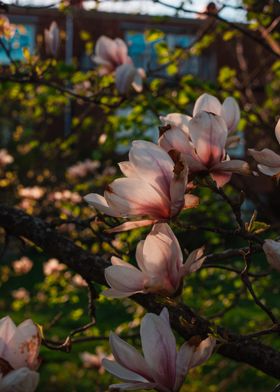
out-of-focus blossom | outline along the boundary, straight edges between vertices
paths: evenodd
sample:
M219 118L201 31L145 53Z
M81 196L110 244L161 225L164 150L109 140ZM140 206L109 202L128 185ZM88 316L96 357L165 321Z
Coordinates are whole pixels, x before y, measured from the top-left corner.
M86 161L80 162L68 168L67 173L68 176L74 178L82 178L92 173L97 170L100 166L100 162L87 159Z
M172 150L179 151L187 162L189 168L190 174L209 173L219 188L230 180L232 173L247 175L251 173L247 162L240 160L231 160L225 149L228 132L226 123L223 117L206 111L198 111L191 120L190 117L176 113L171 114L161 119L164 124L164 133L160 136L159 141L160 146L168 152Z
M262 173L266 175L275 177L278 181L280 177L280 155L276 153L269 149L266 148L260 151L257 151L253 149L248 149L249 154L258 162L258 168ZM275 128L275 135L279 144L280 144L280 119L279 119Z
M45 29L44 32L45 42L46 52L54 57L56 57L57 56L60 44L60 32L57 24L54 20L50 25L49 29Z
M75 274L72 279L72 282L75 286L80 287L86 287L88 286L86 282L81 276L82 275L76 274Z
M106 370L125 382L121 384L110 385L110 389L116 388L122 390L154 389L160 392L178 392L183 384L185 377L190 369L201 364L209 359L216 344L215 339L209 337L196 346L184 343L178 352L176 348L176 341L170 326L168 310L164 308L159 316L151 313L146 314L141 323L140 333L144 357L133 347L128 344L112 332L110 338L110 343L115 361L104 359L103 364Z
M22 301L25 303L29 303L30 299L30 296L29 291L22 287L20 288L12 291L12 296L15 300Z
M14 36L15 32L15 27L14 25L10 23L9 19L4 15L0 15L0 38L3 37L7 39L11 39Z
M265 253L268 263L274 268L280 272L280 242L269 239L266 239L263 246L263 249Z
M73 203L77 203L81 201L81 197L80 196L77 192L72 192L68 190L64 190L60 191L56 191L48 195L49 200L52 201L69 201Z
M84 198L89 204L105 214L116 217L133 218L145 217L144 220L128 222L111 230L114 231L129 230L136 227L146 226L159 221L166 221L175 216L184 208L190 208L198 205L198 198L193 195L185 195L188 178L188 170L184 161L177 155L175 163L165 151L158 146L150 142L144 141L133 141L129 154L129 161L119 163L122 173L127 177L114 180L107 188L103 197L97 194L89 194Z
M39 330L33 322L32 320L23 321L17 328L9 316L0 319L0 388L1 392L10 392L14 391L25 392L34 392L39 382L39 374L35 371L38 367L40 362L38 358L41 340Z
M43 271L46 276L48 276L52 274L57 273L61 271L65 270L66 266L58 261L57 259L53 258L51 259L49 259L43 266Z
M0 169L3 168L9 164L11 164L14 160L14 158L10 155L6 149L1 149L0 152Z
M92 368L97 369L100 374L103 374L105 370L103 366L102 365L102 361L105 357L108 359L113 360L113 356L112 354L108 356L104 352L102 347L97 347L95 351L96 353L97 354L92 354L88 352L84 352L80 354L80 357L82 361L85 368Z
M95 56L93 57L93 61L100 66L99 71L101 75L109 74L116 70L117 67L124 64L132 64L132 59L128 55L128 49L126 44L121 38L111 39L106 36L102 36L97 39L95 50Z
M20 188L18 191L20 197L25 198L37 200L41 198L44 195L45 191L44 189L38 186L34 186L32 187Z
M22 275L26 274L32 269L33 265L33 263L28 257L24 256L17 260L13 261L12 266L14 270L17 275Z
M104 292L105 295L111 297L126 297L134 294L138 292L149 293L158 293L166 295L172 295L177 292L182 281L183 277L199 269L205 259L203 256L203 248L198 249L191 253L183 265L183 256L178 241L170 227L165 223L155 225L144 241L139 241L136 252L136 257L139 269L128 263L116 257L112 257L112 266L105 269L105 277L111 288Z
M105 36L101 36L97 41L95 49L95 56L93 57L93 61L100 66L99 71L101 75L104 75L116 72L116 87L121 94L127 94L132 85L136 92L141 92L143 79L146 77L145 72L142 68L137 69L134 65L131 58L128 55L128 49L126 44L121 38L111 39Z

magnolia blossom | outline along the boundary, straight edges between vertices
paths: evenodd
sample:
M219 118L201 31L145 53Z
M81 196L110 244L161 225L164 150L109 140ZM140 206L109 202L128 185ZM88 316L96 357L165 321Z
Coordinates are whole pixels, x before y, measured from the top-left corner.
M133 228L152 224L158 221L166 221L175 216L184 208L195 207L198 203L198 198L193 195L185 195L188 177L187 174L188 171L185 162L177 155L175 163L165 151L158 146L150 142L144 141L133 141L129 154L129 161L119 163L122 173L127 177L114 180L107 188L103 197L97 194L89 194L84 198L89 204L105 214L116 217L132 218L137 217L146 217L147 219L135 222L127 222L111 231L129 230Z
M268 263L274 268L280 272L280 242L275 241L270 239L266 239L263 246L263 249L265 253Z
M95 160L86 159L86 160L82 162L78 162L74 165L68 168L67 173L68 176L74 178L82 178L95 171L100 167L100 162Z
M46 276L48 276L52 274L61 272L61 271L65 270L66 266L63 264L59 262L59 260L52 258L53 259L49 259L43 266L43 271Z
M0 152L0 168L2 168L9 164L11 164L14 160L14 158L10 155L6 149L1 149Z
M174 113L160 119L164 122L163 133L159 139L159 145L168 152L172 150L179 151L183 156L189 167L190 174L205 173L209 173L219 188L230 180L232 173L238 173L247 175L251 173L247 162L240 160L231 160L225 149L228 132L227 124L222 116L204 111L200 111L192 118L182 114Z
M24 256L17 260L13 261L12 265L14 270L17 275L22 275L26 274L31 270L33 266L33 262L28 257Z
M222 117L225 121L229 133L234 132L240 120L240 109L238 104L236 100L232 97L227 97L221 105L220 101L216 97L206 93L204 93L196 100L193 111L193 116L202 111L204 111L218 115Z
M140 331L142 346L144 357L133 347L128 344L112 332L110 338L110 343L115 360L114 362L107 359L103 359L103 365L105 369L117 377L125 381L123 384L115 384L110 386L110 389L127 390L140 390L155 389L160 392L178 392L183 384L185 377L190 369L203 363L210 357L215 346L215 339L209 337L201 342L198 346L191 345L186 342L181 347L179 351L176 350L176 341L170 326L168 310L164 308L159 316L151 313L146 314L141 323Z
M138 92L142 92L142 82L145 77L145 72L143 69L135 67L132 60L128 55L128 49L126 44L121 38L111 39L105 36L101 36L97 41L95 49L95 56L93 57L93 61L100 66L99 71L101 75L104 75L116 72L116 87L121 94L127 94L131 86Z
M23 392L34 392L39 382L39 374L35 371L39 365L39 361L38 357L41 340L38 328L36 326L31 320L26 320L17 327L9 317L5 317L0 320L0 388L1 392L10 392L14 391Z
M269 149L266 148L260 151L257 151L253 149L248 149L249 154L253 156L253 157L258 163L258 168L262 173L266 175L275 177L276 179L280 179L280 155L276 153ZM280 144L280 119L279 119L275 128L275 135L279 144Z
M192 252L183 265L183 256L177 239L168 224L163 223L155 225L150 233L144 241L140 241L137 246L136 255L137 262L139 269L128 263L116 257L111 257L112 266L105 269L105 277L111 288L104 292L105 295L111 297L126 297L134 294L138 292L149 293L159 293L167 295L173 295L179 288L183 277L199 269L205 258L203 255L203 247Z
M96 354L92 354L88 352L82 352L80 355L80 359L82 360L84 368L93 368L97 369L100 374L103 374L105 370L102 364L102 360L106 357L108 358L106 359L113 359L113 355L112 354L108 356L103 351L102 347L97 347L95 350Z
M54 57L56 57L57 56L60 44L60 32L57 24L54 20L50 25L49 29L45 29L44 32L45 42L46 52Z

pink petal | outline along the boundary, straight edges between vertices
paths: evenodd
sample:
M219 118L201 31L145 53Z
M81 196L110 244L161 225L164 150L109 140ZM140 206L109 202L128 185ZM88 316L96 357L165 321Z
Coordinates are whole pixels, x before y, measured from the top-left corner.
M185 192L187 187L188 179L188 167L185 161L181 158L178 162L180 166L178 173L176 168L177 164L175 162L174 172L170 186L171 211L171 216L176 216L181 210L185 204Z
M138 264L141 269L145 274L149 285L149 282L151 286L153 282L155 282L155 286L161 289L172 293L176 290L179 283L180 276L178 274L180 266L181 268L183 256L177 239L169 226L163 223L154 225L153 229L144 242L140 242L137 247L136 256Z
M277 176L280 172L280 166L276 168L272 168L264 165L258 164L257 166L260 172L261 172L266 175L271 176Z
M137 73L137 71L133 64L123 64L118 66L116 70L115 79L116 87L120 94L124 95L128 93L133 83Z
M5 360L4 353L6 348L12 338L16 332L16 326L12 320L8 315L0 320L0 357L2 356Z
M144 287L144 277L141 271L136 268L132 266L128 267L120 266L112 266L106 268L104 272L107 283L111 286L112 289L120 293L123 293L123 296L127 296L127 292L130 295L143 291Z
M275 130L275 135L277 139L279 144L280 144L280 119L279 119L276 125Z
M126 262L119 258L115 256L113 256L112 255L111 260L112 265L118 266L122 266L128 268L135 269L135 267L127 262Z
M170 202L166 195L162 193L161 194L160 189L156 189L142 179L129 177L130 178L120 178L113 181L105 192L105 198L110 208L114 211L119 211L122 217L144 216L148 216L152 218L161 219L168 218L170 215Z
M154 383L140 383L132 383L113 384L109 386L110 390L118 391L133 390L131 391L140 390L148 390L156 388L158 386Z
M194 272L198 270L201 266L205 260L204 251L204 247L201 247L191 252L181 270L183 275L186 275Z
M202 111L209 112L214 114L219 115L221 114L222 106L219 100L215 97L209 94L205 93L204 93L196 100L193 111L193 116L197 116L195 115Z
M1 392L34 392L38 386L39 380L39 375L36 371L32 371L25 367L12 371L5 376L0 380L0 388Z
M164 134L160 137L158 142L161 148L163 148L167 153L171 150L175 150L184 153L192 154L193 152L193 146L192 146L188 137L182 130L176 127L163 133Z
M132 164L129 161L119 162L118 164L122 173L127 177L138 177L138 176L137 172Z
M120 38L116 38L114 41L116 45L117 53L117 57L119 65L120 64L128 63L131 61L129 57L128 56L128 49L126 43L121 39Z
M189 122L191 119L191 117L183 114L177 113L172 113L165 116L161 116L160 119L164 126L169 125L173 126L172 127L172 128L179 129L185 133L187 135L189 135L189 127L188 129Z
M144 180L154 186L161 189L165 194L165 195L169 195L169 190L170 184L173 174L174 163L166 151L165 151L157 145L153 143L145 141L134 141L130 150L129 155L129 159L132 164L137 171L138 175Z
M266 239L263 246L263 250L265 253L268 263L274 268L280 272L280 243L276 241L268 239Z
M142 377L137 380L133 379L132 381L153 381L152 377L152 373L142 355L132 346L127 343L118 336L111 332L110 335L110 344L115 360L121 365L127 369L131 371L136 373Z
M115 42L111 39L110 38L105 36L100 36L96 43L95 50L95 52L96 56L102 58L107 61L114 64L111 65L115 65L115 66L119 64L117 53L117 46Z
M177 355L176 364L176 380L174 388L175 391L179 391L189 370L190 364L191 359L194 351L194 347L190 346L186 341L181 347Z
M228 128L228 131L231 132L235 130L240 120L240 109L238 104L236 100L232 97L227 97L223 103L222 108L223 118L224 118Z
M140 332L143 350L145 359L150 369L157 384L162 385L172 390L175 382L176 372L176 343L175 338L169 325L160 317L154 314L148 313L144 317L141 323Z
M210 168L215 172L220 172L218 171L225 172L231 172L240 174L245 175L250 175L251 171L249 166L247 162L240 160L225 160Z
M116 233L131 230L137 228L148 226L149 226L155 223L157 221L153 220L139 220L141 221L136 221L126 222L111 229L106 230L106 232L111 233Z
M215 181L218 188L220 188L222 187L230 181L232 174L233 173L223 172L210 172L210 174L211 178Z
M276 154L276 153L269 149L264 149L260 151L257 151L253 149L248 149L248 153L259 163L263 165L268 166L273 168L277 168L280 167L280 155Z
M105 198L102 195L92 193L85 196L84 199L91 207L93 207L103 213L110 216L119 217L120 215L120 213L115 209L109 207L107 202Z
M190 367L191 368L198 366L209 359L216 345L216 340L211 336L210 335L207 339L203 340L195 350L191 360Z
M142 382L146 382L149 380L147 380L138 374L132 371L121 365L117 362L115 361L109 360L107 358L103 359L102 364L106 370L115 376L123 380L128 381Z
M202 163L208 167L210 167L218 163L223 158L225 145L227 137L227 128L225 122L222 117L214 115L210 113L204 112L200 112L190 121L189 126L192 141L193 141L196 152L200 159Z

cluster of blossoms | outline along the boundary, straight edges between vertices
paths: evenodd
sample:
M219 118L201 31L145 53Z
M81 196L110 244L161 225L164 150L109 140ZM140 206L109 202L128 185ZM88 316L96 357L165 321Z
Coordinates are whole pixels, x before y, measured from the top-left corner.
M126 44L121 38L111 39L105 36L101 36L96 43L95 50L95 54L93 58L93 61L100 66L99 71L101 75L106 75L115 72L115 79L116 87L120 94L127 94L132 86L136 92L142 92L142 82L145 77L145 71L141 68L136 68L132 60L128 55L128 49Z
M182 253L178 241L168 223L184 209L198 207L199 201L198 197L190 193L195 188L193 180L209 175L219 189L230 181L232 174L250 175L251 171L247 162L230 158L227 149L237 144L239 139L235 133L240 117L240 109L234 98L229 97L221 104L217 98L208 94L202 94L195 103L192 117L177 113L172 113L162 117L158 144L146 141L134 141L129 152L129 160L118 164L124 177L116 179L108 185L103 196L96 194L89 194L84 198L90 205L106 215L118 218L124 218L126 222L108 231L118 232L140 227L154 225L145 240L139 242L136 251L137 267L115 256L111 260L112 266L105 269L105 277L109 287L103 294L109 297L121 298L140 293L154 293L160 295L175 296L180 294L184 277L198 270L202 265L206 257L202 248L194 250L184 263ZM146 314L141 325L141 336L144 358L133 348L123 341L116 334L111 335L110 341L115 361L103 360L103 366L112 373L126 383L110 386L121 390L152 389L165 392L175 392L179 390L189 369L200 364L209 358L215 345L215 339L209 337L196 347L186 342L177 354L174 336L170 328L168 311L164 309L160 316ZM261 172L278 177L280 170L280 156L267 149L260 152L250 150L251 155L260 163L259 168ZM280 242L266 239L263 249L270 264L280 271ZM279 142L280 134L280 121L276 128L276 136Z

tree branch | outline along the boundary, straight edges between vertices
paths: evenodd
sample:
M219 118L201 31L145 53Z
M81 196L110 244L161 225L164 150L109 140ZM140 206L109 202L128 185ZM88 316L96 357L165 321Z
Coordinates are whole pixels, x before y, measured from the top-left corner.
M91 280L100 284L105 284L104 273L104 269L109 265L108 261L101 257L90 253L77 246L73 241L58 233L46 223L40 219L29 215L24 212L11 207L0 205L0 226L4 228L9 235L24 237L42 249L51 257L55 257L79 274L88 281ZM221 338L221 343L218 347L218 353L234 360L247 363L254 367L275 378L280 380L280 353L272 348L259 342L241 335L234 334L219 326L216 331ZM156 313L160 312L164 305L168 308L173 328L185 339L198 335L203 338L213 331L210 322L196 314L185 304L178 303L175 299L159 297L152 295L145 295L137 294L131 298L144 307L149 311Z

